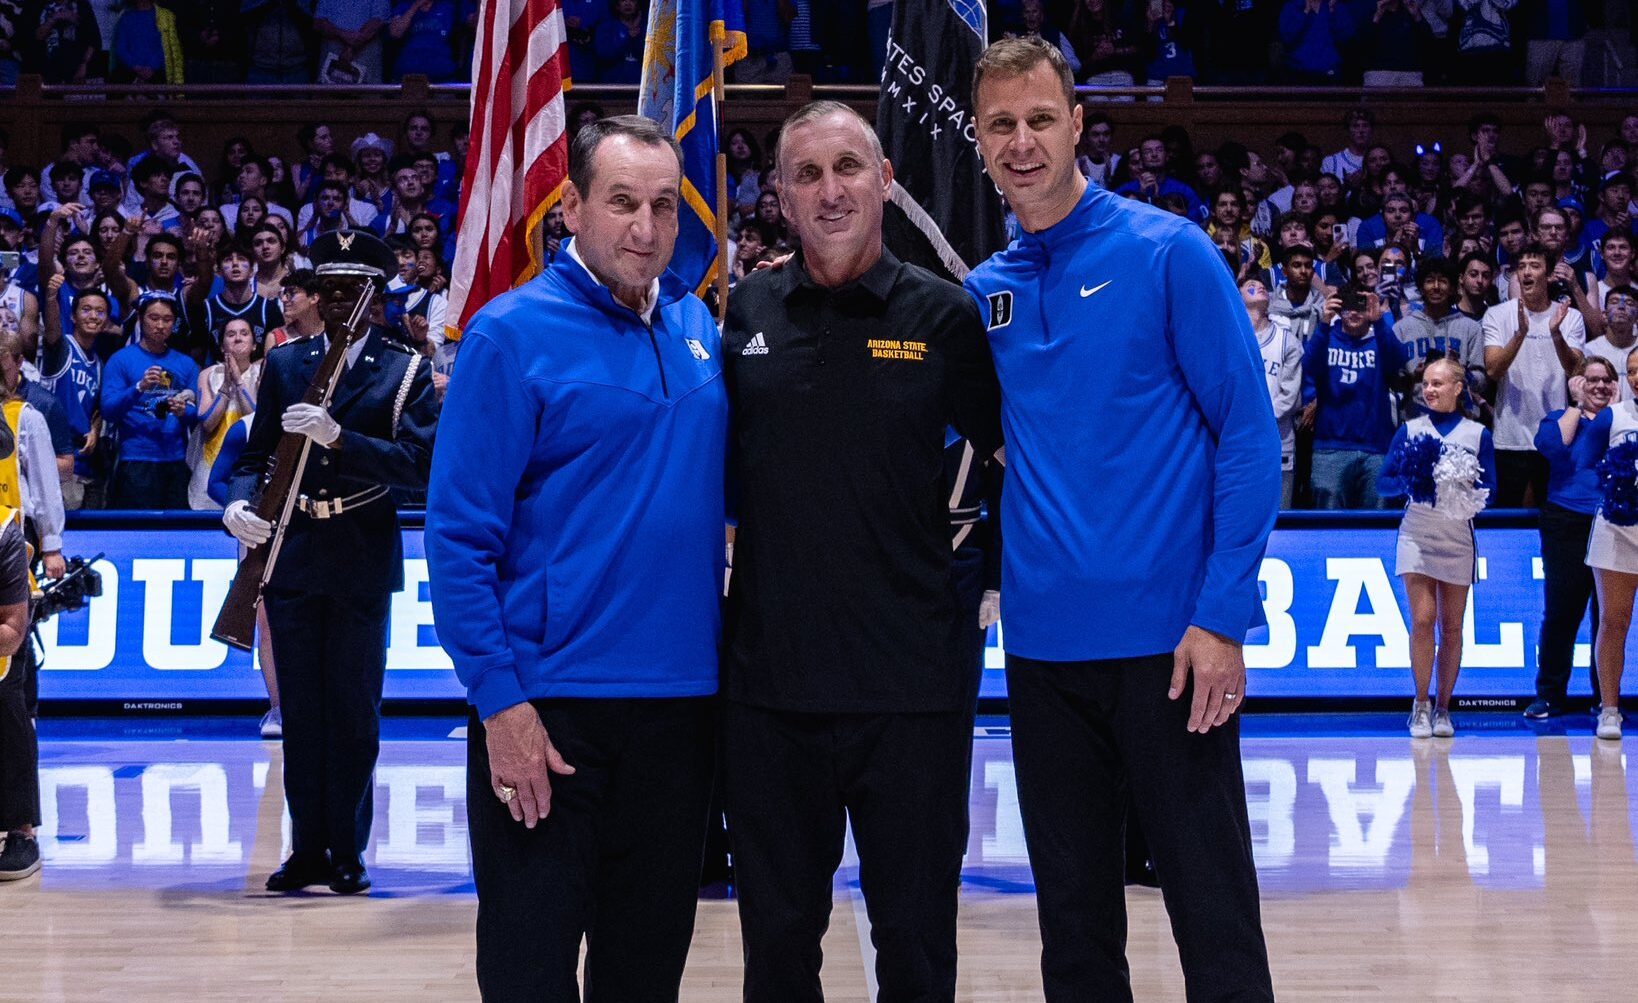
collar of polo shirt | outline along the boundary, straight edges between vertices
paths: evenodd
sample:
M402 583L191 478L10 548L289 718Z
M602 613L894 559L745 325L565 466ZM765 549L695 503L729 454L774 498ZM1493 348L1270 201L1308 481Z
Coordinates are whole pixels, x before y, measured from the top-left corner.
M884 244L880 257L874 265L855 281L841 288L846 289L862 289L882 302L886 302L895 283L902 264ZM783 270L784 295L787 299L800 289L820 290L828 292L840 291L820 286L809 275L801 252L797 251Z

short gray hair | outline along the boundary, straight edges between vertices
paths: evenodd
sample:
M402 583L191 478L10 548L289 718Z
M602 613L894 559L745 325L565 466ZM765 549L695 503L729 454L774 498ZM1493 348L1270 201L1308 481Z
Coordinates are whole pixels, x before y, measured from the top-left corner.
M619 136L625 136L642 145L669 147L678 161L679 179L684 171L684 155L679 143L653 120L637 115L623 115L603 118L580 129L572 141L569 154L568 177L582 197L588 197L593 180L593 164L595 153L604 141Z
M775 163L779 175L783 177L784 163L783 147L791 129L835 114L843 114L858 121L867 137L871 152L878 166L885 158L883 147L873 125L856 110L843 102L832 100L816 100L800 108L786 119L780 127L776 148Z

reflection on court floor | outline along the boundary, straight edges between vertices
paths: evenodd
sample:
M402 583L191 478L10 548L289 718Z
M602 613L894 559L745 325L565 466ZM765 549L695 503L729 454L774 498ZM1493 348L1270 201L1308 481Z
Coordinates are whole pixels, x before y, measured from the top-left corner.
M375 791L376 823L367 861L376 884L368 897L267 894L261 884L286 852L279 746L252 739L252 720L107 722L46 719L41 726L45 867L40 876L0 887L0 906L13 916L0 969L0 999L64 1001L303 999L472 999L474 900L468 862L462 737L455 719L388 719ZM1579 1000L1632 999L1628 962L1638 955L1638 862L1634 848L1634 782L1622 744L1596 742L1585 717L1557 720L1537 733L1513 715L1458 715L1456 740L1411 742L1398 715L1247 717L1243 750L1267 936L1278 999ZM965 1003L1004 1003L1042 998L1034 899L1019 819L1006 721L984 721L975 742L971 832L960 904L958 998ZM824 948L826 998L853 1001L871 998L873 952L853 856L846 855ZM741 950L735 902L702 900L680 998L687 1003L726 1003L740 999ZM1143 1001L1184 999L1180 968L1160 896L1147 889L1131 889L1128 944L1134 997Z
M1404 888L1428 870L1463 875L1479 888L1526 889L1550 884L1558 867L1586 866L1579 851L1597 843L1604 864L1634 872L1634 777L1627 772L1623 747L1569 727L1554 735L1468 729L1454 741L1414 742L1390 731L1388 719L1365 719L1376 727L1349 735L1320 718L1287 717L1248 725L1243 755L1256 858L1265 895L1283 895L1334 890ZM240 722L169 725L147 732L114 725L44 721L40 759L45 822L40 833L46 888L119 885L158 887L177 882L242 886L276 864L287 848L278 745L230 735L250 730ZM469 894L463 742L456 721L389 721L376 778L376 826L367 861L379 890L410 894ZM972 779L972 826L964 874L971 892L1032 893L1005 722L978 729ZM1553 790L1553 811L1543 811L1543 789Z

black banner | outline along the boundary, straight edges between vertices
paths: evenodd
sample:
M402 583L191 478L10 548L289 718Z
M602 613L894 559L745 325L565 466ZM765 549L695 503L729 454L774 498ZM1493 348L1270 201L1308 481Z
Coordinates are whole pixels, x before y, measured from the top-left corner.
M1001 198L984 170L976 145L977 129L971 105L971 84L974 67L987 42L984 0L896 0L875 125L897 178L884 223L887 244L900 258L944 273L960 281L969 269L1006 245Z

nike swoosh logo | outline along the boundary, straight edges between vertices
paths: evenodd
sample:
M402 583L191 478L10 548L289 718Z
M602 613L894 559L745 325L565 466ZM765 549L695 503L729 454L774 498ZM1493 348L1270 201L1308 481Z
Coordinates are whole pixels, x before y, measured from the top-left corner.
M1080 297L1085 298L1089 297L1111 284L1112 279L1099 285L1089 289L1084 286L1080 288Z

